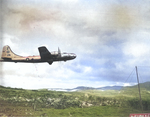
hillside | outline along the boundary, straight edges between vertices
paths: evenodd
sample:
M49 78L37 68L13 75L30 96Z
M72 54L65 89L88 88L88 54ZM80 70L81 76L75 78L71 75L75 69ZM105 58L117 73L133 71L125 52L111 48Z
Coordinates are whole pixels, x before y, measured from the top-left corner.
M138 86L136 85L134 86L125 86L127 87L119 86L108 86L95 88L91 87L79 86L75 88L70 89L56 88L50 88L47 90L56 91L63 91L70 92L75 91L90 90L100 90L104 91L111 90L115 90L119 91L120 90L124 90L129 88L133 89L131 88L138 88ZM140 83L140 87L143 89L150 90L150 82L146 82L144 83Z
M150 82L146 82L144 83L140 83L140 87L141 89L145 89L150 91ZM133 86L127 87L125 88L137 88L139 86L137 85Z
M63 116L84 116L82 115L92 117L92 115L103 116L127 116L131 113L134 113L141 112L141 109L139 104L139 100L138 91L136 86L129 87L119 90L109 90L103 91L91 88L79 87L77 88L82 90L71 92L55 91L51 91L47 89L35 90L31 90L19 89L7 87L0 86L0 116L4 115L9 116ZM144 112L148 112L150 109L150 91L145 88L142 87L141 90L143 104ZM148 87L149 83L144 84Z

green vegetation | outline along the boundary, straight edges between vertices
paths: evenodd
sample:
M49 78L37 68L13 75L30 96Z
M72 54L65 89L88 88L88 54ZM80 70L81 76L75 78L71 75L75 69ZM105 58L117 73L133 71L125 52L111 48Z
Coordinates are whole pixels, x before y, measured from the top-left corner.
M94 90L84 90L73 92L66 92L50 91L46 89L38 90L28 90L12 88L0 86L0 116L52 116L56 117L63 116L68 117L66 116L78 117L83 116L90 117L97 116L101 117L110 116L118 117L122 116L129 116L130 113L142 113L139 101L139 96L137 86L125 88L119 91L110 90L106 91ZM150 111L150 93L149 86L147 83L146 88L142 87L141 89L142 99L143 108L145 113Z

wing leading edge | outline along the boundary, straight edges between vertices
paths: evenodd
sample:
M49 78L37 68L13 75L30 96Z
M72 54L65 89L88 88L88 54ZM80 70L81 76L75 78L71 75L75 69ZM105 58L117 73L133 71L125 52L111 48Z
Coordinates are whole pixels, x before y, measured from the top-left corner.
M39 47L38 49L42 60L46 60L51 59L51 54L45 46L41 46L43 47Z
M45 46L40 47L38 48L41 58L42 61L46 61L47 62L51 65L53 63L52 56L51 54Z

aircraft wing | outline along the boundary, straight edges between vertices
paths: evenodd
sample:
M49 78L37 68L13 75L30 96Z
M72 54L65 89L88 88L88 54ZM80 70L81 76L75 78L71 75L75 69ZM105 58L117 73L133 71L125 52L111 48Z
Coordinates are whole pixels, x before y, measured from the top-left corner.
M41 46L43 47L39 47L38 49L42 60L47 60L52 58L51 54L45 46Z

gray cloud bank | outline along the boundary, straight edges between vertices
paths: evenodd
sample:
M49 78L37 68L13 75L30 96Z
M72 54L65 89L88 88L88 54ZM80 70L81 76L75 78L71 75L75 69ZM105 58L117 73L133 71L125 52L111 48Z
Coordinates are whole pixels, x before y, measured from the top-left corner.
M149 21L150 19L149 15L150 5L148 1L144 2L136 1L137 4L133 1L120 2L116 0L115 2L110 1L106 2L102 1L80 1L76 0L70 1L65 0L63 1L45 1L41 2L27 1L21 2L17 0L13 1L8 1L6 0L3 4L3 8L1 12L3 19L3 38L4 42L10 44L18 54L25 54L22 52L28 52L28 54L38 54L37 47L41 45L46 45L51 50L55 49L56 51L58 46L65 51L73 52L77 54L77 58L73 61L68 64L63 64L60 71L60 65L54 63L54 68L50 67L46 67L45 72L45 77L55 78L55 69L61 75L56 78L61 77L64 78L68 78L68 80L73 79L77 81L81 79L87 82L91 82L90 86L96 82L104 82L102 81L112 82L113 85L117 82L122 82L122 83L126 80L127 76L136 65L143 66L150 64L149 57L150 59L150 46L149 48L150 41L149 37L150 37L149 29L150 29ZM30 71L24 74L22 70L21 73L26 75L35 77L36 75L30 73ZM148 72L146 71L144 81L147 81ZM68 72L68 76L63 75ZM8 72L3 70L5 74ZM44 77L40 71L39 75L40 74ZM100 83L96 85L102 85Z

